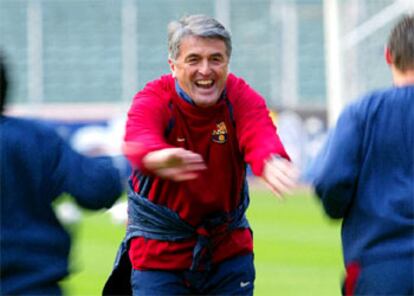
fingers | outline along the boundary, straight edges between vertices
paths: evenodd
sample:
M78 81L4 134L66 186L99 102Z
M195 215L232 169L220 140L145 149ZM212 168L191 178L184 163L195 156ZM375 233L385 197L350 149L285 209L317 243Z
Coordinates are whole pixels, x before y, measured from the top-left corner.
M148 153L144 158L143 162L146 168L152 171L157 175L164 178L176 181L182 181L194 179L198 177L198 172L207 168L201 156L198 154L182 148L168 148Z
M165 167L173 167L180 166L189 167L194 166L195 168L197 167L204 166L204 162L202 158L199 154L193 152L182 148L170 148L173 149L165 164Z
M280 158L275 158L273 157L266 161L264 170L263 177L271 191L281 200L285 194L290 194L294 188L298 187L297 183L299 175L299 172L292 163L284 159Z

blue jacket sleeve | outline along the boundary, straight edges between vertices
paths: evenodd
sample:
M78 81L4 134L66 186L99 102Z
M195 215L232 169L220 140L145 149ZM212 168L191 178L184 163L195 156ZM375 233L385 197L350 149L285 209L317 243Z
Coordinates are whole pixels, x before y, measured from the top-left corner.
M48 142L52 146L45 150L47 154L54 150L53 157L49 158L48 166L50 175L54 181L51 183L55 192L54 197L64 192L74 197L80 206L90 209L110 208L123 191L122 181L118 170L113 166L111 158L107 157L93 158L82 155L75 151L62 139L57 135L49 137Z
M351 202L356 189L357 182L360 166L360 149L363 135L358 116L353 106L346 108L341 115L337 123L336 127L331 133L325 147L322 149L321 154L316 159L313 183L314 188L317 195L320 199L327 214L332 218L343 218Z

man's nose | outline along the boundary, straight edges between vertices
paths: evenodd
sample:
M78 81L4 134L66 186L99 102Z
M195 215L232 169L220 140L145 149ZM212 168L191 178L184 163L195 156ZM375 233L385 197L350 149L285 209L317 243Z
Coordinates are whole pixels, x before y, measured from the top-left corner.
M210 74L211 70L211 68L208 60L206 59L207 60L203 60L200 64L200 66L198 70L200 74L205 75L206 75Z

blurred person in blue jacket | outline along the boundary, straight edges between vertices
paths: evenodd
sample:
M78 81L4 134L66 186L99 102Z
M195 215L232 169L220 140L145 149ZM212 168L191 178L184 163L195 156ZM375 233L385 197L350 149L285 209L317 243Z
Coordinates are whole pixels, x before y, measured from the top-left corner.
M414 15L402 17L393 29L390 35L385 53L385 58L391 69L394 85L389 88L371 92L345 109L341 115L322 153L318 157L312 173L314 188L321 201L326 212L331 218L342 219L342 245L346 271L346 276L343 287L343 295L414 295Z
M74 151L53 129L31 120L10 117L3 114L7 91L7 78L4 57L0 56L0 144L0 211L0 295L62 295L59 283L68 273L68 258L71 244L70 237L56 217L51 203L63 193L71 194L80 206L90 209L110 208L124 190L118 170L113 166L110 158L89 158Z

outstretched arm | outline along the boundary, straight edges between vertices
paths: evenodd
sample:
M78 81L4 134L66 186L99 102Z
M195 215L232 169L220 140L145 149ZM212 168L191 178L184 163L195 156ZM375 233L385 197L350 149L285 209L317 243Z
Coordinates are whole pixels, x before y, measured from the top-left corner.
M269 111L262 97L243 81L239 79L233 85L229 85L228 92L228 96L232 99L240 148L244 155L245 160L251 167L254 174L263 178L274 194L280 198L296 186L296 181L298 177L298 171L290 160L277 133L277 130L272 121L269 115ZM233 75L228 79L237 80Z
M194 179L198 177L198 171L206 169L206 166L201 156L188 150L181 148L166 148L148 153L144 158L142 162L146 169L152 172L162 178L170 179L174 181L185 181Z

